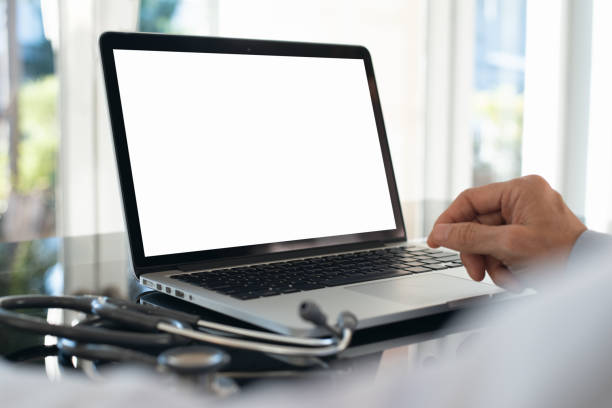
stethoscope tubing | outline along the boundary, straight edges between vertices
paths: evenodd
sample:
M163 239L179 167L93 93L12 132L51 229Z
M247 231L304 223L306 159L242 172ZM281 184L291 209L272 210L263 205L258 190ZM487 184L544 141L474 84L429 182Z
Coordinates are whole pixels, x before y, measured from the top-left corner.
M185 344L186 342L182 339L167 333L141 333L129 331L113 330L96 327L82 326L70 326L50 324L43 319L14 312L0 308L0 323L13 328L33 333L44 335L48 335L80 341L101 344L107 344L120 346L143 347L165 347L178 344Z
M335 339L331 337L321 338L311 338L282 335L260 331L241 328L203 320L199 320L197 323L198 326L206 329L210 329L242 337L249 337L253 339L257 339L270 342L274 342L311 347L321 347L335 345Z
M349 328L343 328L339 337L311 338L289 336L242 328L206 321L195 315L144 305L138 305L119 300L92 296L61 296L25 295L0 298L0 322L16 329L89 343L136 347L166 347L185 344L190 340L214 344L221 346L287 356L305 356L322 357L336 354L347 348L352 338L353 330ZM28 309L31 308L57 308L74 310L98 316L103 319L144 330L163 332L161 333L148 333L108 329L83 325L71 326L50 324L43 319L14 312L8 309ZM221 334L206 333L200 330L194 330L193 326L225 333Z
M291 356L300 356L323 357L337 354L347 348L350 343L352 336L352 330L347 328L343 329L342 336L337 343L329 346L307 347L301 347L258 342L236 338L225 337L182 328L166 323L162 322L158 324L158 329L165 332L207 343L211 343L220 346L280 355Z

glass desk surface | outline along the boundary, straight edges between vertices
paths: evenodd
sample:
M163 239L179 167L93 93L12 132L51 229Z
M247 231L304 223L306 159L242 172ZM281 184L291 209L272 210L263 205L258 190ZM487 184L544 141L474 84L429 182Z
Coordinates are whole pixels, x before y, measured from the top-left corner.
M0 296L24 294L93 294L127 298L133 300L146 289L139 284L130 269L126 233L110 233L76 237L54 237L29 241L0 244ZM357 360L372 356L375 370L384 367L387 359L406 359L406 364L419 366L429 363L437 358L458 352L474 333L475 327L447 330L447 323L453 316L447 313L358 332L355 336L353 345L341 355L339 360ZM415 240L427 235L435 218L445 207L446 203L417 203L403 206L409 239ZM23 349L43 345L43 336L22 333L8 327L0 327L0 356L10 356ZM224 320L222 316L209 312L211 316ZM46 311L42 310L38 316L45 317ZM177 302L168 297L167 302ZM40 358L34 363L42 363Z

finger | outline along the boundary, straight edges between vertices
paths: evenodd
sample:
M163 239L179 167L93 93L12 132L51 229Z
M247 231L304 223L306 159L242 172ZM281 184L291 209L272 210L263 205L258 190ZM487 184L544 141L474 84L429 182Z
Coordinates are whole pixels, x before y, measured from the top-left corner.
M488 255L485 259L485 266L488 273L491 278L495 284L501 287L514 292L521 292L523 288L519 281L513 275L506 266L502 264L499 260Z
M439 224L434 227L427 241L431 247L436 247L443 246L461 252L484 255L491 255L503 260L507 259L507 246L501 243L508 242L508 237L516 237L517 235L515 230L522 227L513 225L496 225L492 226L480 224L475 222L461 222L463 223L445 224Z
M511 189L513 181L505 182L495 183L479 187L468 189L462 192L438 218L435 224L442 223L473 221L477 215L493 213L501 210L502 196Z
M460 255L462 262L471 278L476 281L482 281L485 276L485 260L484 256L480 255L465 253L461 253Z
M473 220L481 224L488 225L505 225L505 221L502 216L500 211L486 214L479 215ZM440 245L434 242L428 237L427 243L430 247L435 248L439 247ZM432 235L430 232L430 238ZM434 229L436 226L434 224Z
M476 216L475 220L481 224L488 225L502 225L506 223L502 216L500 211Z

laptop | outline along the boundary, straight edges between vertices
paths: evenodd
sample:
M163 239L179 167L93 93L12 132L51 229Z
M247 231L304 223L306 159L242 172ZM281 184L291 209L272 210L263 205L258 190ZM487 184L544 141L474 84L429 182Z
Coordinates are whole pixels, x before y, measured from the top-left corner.
M297 335L321 335L297 314L301 301L312 300L332 319L346 309L358 316L360 329L464 307L501 291L493 285L470 280L457 254L408 244L371 58L366 48L359 46L150 34L106 32L100 38L100 49L133 270L144 286L276 332Z

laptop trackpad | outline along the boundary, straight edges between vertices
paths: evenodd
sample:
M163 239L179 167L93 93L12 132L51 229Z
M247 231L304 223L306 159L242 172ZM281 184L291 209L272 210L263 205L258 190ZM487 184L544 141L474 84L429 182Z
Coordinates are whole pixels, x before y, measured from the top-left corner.
M490 285L474 282L469 280L441 274L431 273L429 274L376 283L371 283L346 287L345 289L403 304L415 306L421 306L431 304L443 304L449 301L485 295L494 293L494 288Z

